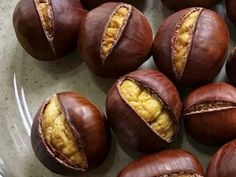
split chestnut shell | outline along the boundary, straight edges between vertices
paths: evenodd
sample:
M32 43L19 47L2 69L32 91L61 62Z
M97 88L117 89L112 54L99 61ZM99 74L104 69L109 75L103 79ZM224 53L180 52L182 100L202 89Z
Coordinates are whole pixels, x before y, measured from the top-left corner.
M78 46L82 57L85 61L89 68L94 74L109 78L113 77L117 77L137 69L140 65L150 57L152 46L152 32L150 24L144 15L134 7L128 4L122 3L108 2L89 12L83 20L79 31Z
M128 74L118 79L109 91L107 96L106 105L106 110L108 121L116 135L124 142L136 150L144 152L149 152L156 151L172 142L178 133L181 110L181 101L178 92L172 82L161 73L150 69L140 70Z
M207 171L205 176L208 177L235 177L236 175L236 165L235 167L236 161L236 140L234 140L226 144L217 151L212 158L208 166Z
M208 82L215 78L221 69L226 59L229 38L227 26L224 21L216 12L206 9L198 7L181 10L175 13L169 17L163 22L158 31L155 38L153 48L154 61L159 69L172 80L184 86L194 86Z
M184 118L185 126L189 134L194 138L200 142L204 144L210 145L214 145L221 144L236 138L236 89L230 85L225 83L214 83L201 87L189 94L184 103L183 118Z
M85 16L86 12L82 7L78 0L22 0L18 2L15 8L13 16L13 23L16 35L19 41L25 50L33 57L39 60L47 61L54 60L66 55L76 49L77 38L79 26L82 19Z
M94 105L85 98L74 92L62 92L50 97L42 104L37 113L34 120L31 133L31 143L36 156L42 164L50 170L56 173L66 175L76 174L79 172L83 172L96 167L102 163L108 154L110 146L110 134L106 122L104 114L97 109Z
M172 177L203 177L204 173L201 165L199 161L194 155L187 151L180 149L178 150L166 150L155 154L149 155L140 159L136 161L135 161L127 166L119 173L117 177Z

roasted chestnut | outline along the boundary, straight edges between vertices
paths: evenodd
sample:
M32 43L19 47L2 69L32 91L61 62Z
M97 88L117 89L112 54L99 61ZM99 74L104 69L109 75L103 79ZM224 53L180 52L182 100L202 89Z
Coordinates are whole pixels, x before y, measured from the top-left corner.
M19 41L23 47L30 55L39 60L54 60L66 55L76 49L76 45L79 26L82 18L85 16L86 12L82 7L78 0L20 0L15 8L13 16L13 23L16 35Z
M189 8L180 11L172 15L165 20L159 29L155 38L153 50L154 60L160 71L167 75L168 77L181 85L188 86L194 86L205 83L213 79L218 73L222 67L225 61L228 47L229 36L227 27L224 21L216 12L202 8Z
M226 66L226 73L228 78L232 84L236 86L236 48L234 48L231 54L230 58L227 63Z
M138 160L132 163L127 166L119 173L117 177L172 177L203 177L204 172L203 171L202 167L199 161L194 155L187 151L180 149L178 150L167 150L151 155L149 155Z
M89 12L83 20L81 24L79 35L78 44L81 55L90 69L93 73L105 77L116 77L125 74L138 68L143 62L149 58L152 46L152 33L150 25L147 19L140 11L128 4L109 2L111 3L106 3Z
M235 25L236 25L236 11L235 13L236 5L235 0L225 0L226 8L228 16Z
M209 145L214 145L221 144L236 138L236 89L230 85L225 83L214 83L201 87L189 94L184 103L184 107L183 116L186 128L190 135L201 143Z
M37 113L34 120L31 133L31 141L34 152L43 165L55 173L67 175L75 174L79 172L83 172L96 167L103 162L109 152L110 144L110 136L105 119L104 114L97 109L91 102L77 93L71 92L62 92L50 97L42 104Z
M177 134L179 129L180 116L181 112L181 101L178 92L172 82L161 73L150 69L143 70L139 70L128 74L118 79L108 93L106 103L106 109L108 121L116 135L125 143L139 151L146 152L150 152L158 150L158 149L167 145L173 141Z
M208 166L206 174L206 177L235 177L236 175L236 140L235 140L226 144L217 151L212 158Z
M178 10L179 10L189 7L201 7L210 8L220 2L222 0L161 0L162 3L168 8L175 11Z

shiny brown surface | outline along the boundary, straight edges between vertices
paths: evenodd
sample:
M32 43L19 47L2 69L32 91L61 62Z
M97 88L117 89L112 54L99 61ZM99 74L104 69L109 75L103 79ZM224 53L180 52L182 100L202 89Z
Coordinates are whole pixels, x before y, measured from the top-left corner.
M226 144L217 151L214 155L209 163L206 173L206 177L235 177L236 175L236 165L235 167L236 161L236 140L234 140Z
M189 8L177 12L169 17L164 21L159 29L155 38L154 43L153 50L154 60L158 68L165 74L174 81L182 85L189 86L193 86L205 83L213 79L218 73L222 67L224 63L227 52L229 39L227 26L221 17L213 11L205 9L204 8L198 18L191 46L192 46L188 56L184 71L183 72L182 78L179 79L173 69L172 65L172 61L171 50L172 52L171 41L174 33L175 27L185 14L189 12L193 8Z
M236 138L236 89L228 84L224 83L213 83L208 85L201 87L189 94L184 103L184 116L185 126L190 135L201 143L210 145L215 144L220 144ZM193 109L193 105L196 109L198 105L204 105L206 103L205 107L197 110ZM220 104L213 104L217 102L220 102ZM212 103L211 105L208 103Z
M140 151L147 152L155 151L160 148L168 144L165 140L161 139L148 125L145 121L140 118L139 116L128 104L121 96L119 92L118 87L124 79L132 79L134 80L150 91L153 95L157 95L162 101L165 107L169 110L172 115L172 119L175 126L175 135L176 137L179 128L179 124L181 111L181 103L178 92L173 84L161 73L150 69L145 70L141 70L130 73L124 76L117 80L108 93L106 103L106 107L107 117L110 124L113 130L119 138L132 147Z
M93 10L89 12L82 22L79 34L78 43L78 47L82 57L85 61L89 68L94 74L99 75L103 77L117 77L127 73L136 69L145 61L149 58L151 50L152 44L152 31L149 23L145 16L138 10L134 7L132 7L132 10L122 34L119 38L109 55L105 60L101 57L100 52L101 44L101 40L108 22L111 16L114 11L121 3L116 3L113 2L104 4Z
M210 8L215 5L222 0L161 0L164 5L168 8L172 10L179 10L189 7L201 7Z
M87 167L82 169L72 163L65 157L49 145L46 142L43 136L41 128L41 121L44 109L47 104L50 98L45 101L40 108L37 113L34 120L31 133L31 141L33 149L37 157L45 167L56 173L61 174L67 175L71 174L75 174L81 171L86 171L96 167L103 162L109 151L110 143L110 136L109 132L104 115L90 102L85 98L76 93L72 92L63 92L56 94L59 101L68 124L69 125L78 145L81 149L86 158L87 162Z
M119 173L117 177L150 177L157 176L157 177L161 176L181 173L190 174L195 174L201 176L203 176L203 170L201 165L197 158L192 154L187 151L183 150L165 150L165 151L144 157L128 165Z
M234 48L228 61L226 65L226 73L228 78L232 84L236 86L236 48Z
M63 0L51 0L52 5L53 25L53 38L49 40L46 36L39 17L34 0L22 0L16 5L13 16L13 23L16 35L23 48L32 56L37 59L45 61L50 60L54 60L67 54L73 51L76 47L77 37L79 25L81 20L84 16L86 12L82 7L80 3L76 0L69 0L71 1Z

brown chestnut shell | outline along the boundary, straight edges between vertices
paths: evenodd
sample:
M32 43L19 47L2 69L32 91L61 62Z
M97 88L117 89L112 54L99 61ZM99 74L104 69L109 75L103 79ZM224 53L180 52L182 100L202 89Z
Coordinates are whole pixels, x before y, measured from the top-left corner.
M235 167L236 161L236 140L234 140L230 142L221 147L214 155L209 163L206 173L206 177L235 177L236 175L236 165Z
M79 1L75 0L69 0L71 1L63 0L48 0L52 11L52 26L53 37L50 39L47 38L44 30L42 24L39 14L36 7L35 0L22 0L18 2L15 8L13 16L13 23L16 35L23 48L33 57L39 60L47 61L54 60L66 55L76 49L77 42L77 38L79 26L82 19L86 13Z
M234 48L228 61L226 65L226 73L229 80L232 84L236 86L236 68L235 70L236 66L236 48Z
M190 7L201 7L210 8L220 2L222 0L161 0L162 3L168 8L175 11Z
M207 9L199 8L189 8L177 12L172 15L165 20L160 27L158 31L154 40L153 49L153 54L154 60L158 68L172 80L182 85L187 86L194 86L208 82L214 78L218 74L222 67L225 61L227 53L228 47L229 36L228 29L223 19L215 12ZM192 34L192 40L190 44L191 45L186 59L186 63L183 68L183 72L182 76L178 79L176 72L174 71L172 53L173 49L172 45L173 45L172 39L176 31L175 31L181 21L184 20L186 14L194 10L201 10L196 22L195 28Z
M236 25L236 14L235 10L236 8L236 4L234 0L225 0L226 8L228 17L229 17L232 22Z
M182 106L178 91L169 79L165 77L162 73L151 69L145 69L132 72L118 79L115 83L111 88L108 93L106 101L106 112L108 121L111 127L117 136L124 142L133 148L139 151L144 152L151 152L156 151L161 148L168 145L169 143L157 135L147 124L130 106L122 97L118 89L118 85L125 79L131 79L139 83L144 87L150 90L161 99L165 107L170 111L172 120L175 126L175 137L179 130L180 122L180 118L181 110Z
M66 120L71 130L77 144L82 150L87 162L87 167L83 169L69 162L66 157L61 154L54 148L46 142L45 138L42 133L41 121L43 112L51 97L48 98L41 106L35 116L31 132L31 143L36 156L45 167L56 173L64 175L70 175L89 170L94 168L101 164L104 160L108 154L110 147L110 133L106 121L104 114L100 111L88 100L77 93L73 92L62 92L56 94L57 98L61 105L62 110L65 115Z
M194 155L187 151L185 150L180 149L176 150L166 150L155 154L149 155L138 160L133 162L127 166L119 173L117 177L150 177L157 176L157 177L166 175L177 174L194 174L203 177L204 172L202 167L199 161Z
M183 118L184 118L185 126L189 134L194 138L200 142L204 144L211 145L221 144L233 139L236 138L236 89L230 85L225 83L214 83L201 87L189 94L184 103Z
M152 32L150 24L146 18L139 10L132 6L124 3L109 2L104 4L93 10L89 12L83 20L79 31L78 46L80 52L82 57L85 61L91 71L95 74L104 77L112 78L120 76L136 69L145 61L150 57L152 46ZM116 39L116 44L112 48L109 54L105 59L101 57L101 44L106 27L111 18L111 15L116 11L118 7L123 5L130 8L130 13L128 17L126 17L126 25L122 27L122 32Z

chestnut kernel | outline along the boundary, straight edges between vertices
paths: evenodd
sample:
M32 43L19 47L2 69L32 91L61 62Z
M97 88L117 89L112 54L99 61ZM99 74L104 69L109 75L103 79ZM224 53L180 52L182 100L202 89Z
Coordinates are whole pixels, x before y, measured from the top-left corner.
M235 71L236 65L236 48L234 48L228 61L226 65L226 73L229 80L232 84L236 86L236 69Z
M106 103L106 109L108 121L116 135L128 145L139 151L146 152L150 152L158 150L158 149L167 145L173 141L177 134L179 129L179 122L181 111L181 103L178 92L173 84L162 74L154 70L147 69L133 72L126 75L117 80L108 93Z
M154 60L158 68L172 80L181 85L188 86L194 86L208 82L214 78L219 72L225 61L227 53L229 36L227 27L223 19L218 14L213 11L198 7L181 10L173 14L164 21L157 33L154 41L153 50Z
M104 77L117 77L127 73L136 69L145 61L150 57L152 46L152 33L150 25L145 16L137 9L129 4L110 2L111 3L106 3L89 12L83 20L81 24L79 32L78 45L79 50L90 70L95 74Z
M110 136L104 114L101 112L91 103L85 98L74 92L62 92L50 97L42 104L37 113L34 120L31 133L31 141L33 149L37 157L43 165L55 173L67 175L83 172L96 167L103 162L109 151L110 143Z
M232 22L236 25L236 12L235 11L236 5L234 0L225 0L226 8L228 17L229 17Z
M215 145L223 143L236 138L236 89L230 85L225 83L213 83L208 85L200 87L189 94L184 103L183 118L184 118L185 126L189 134L194 138L201 143L209 145Z
M217 151L214 155L209 163L206 173L206 177L235 177L236 175L236 166L235 168L236 160L236 140L234 140L226 144Z
M54 60L66 55L76 49L76 45L79 26L82 19L86 13L79 1L75 0L69 0L71 1L63 0L22 0L18 2L15 8L13 16L13 23L16 35L20 43L25 50L33 57L39 60L47 61Z
M168 8L175 11L190 7L201 7L210 8L212 7L221 1L222 0L161 0L162 3Z
M167 150L154 154L146 156L140 159L135 161L128 165L119 173L117 177L151 177L155 176L160 177L203 177L204 172L203 171L202 167L199 161L194 155L187 151L180 149L176 150Z

